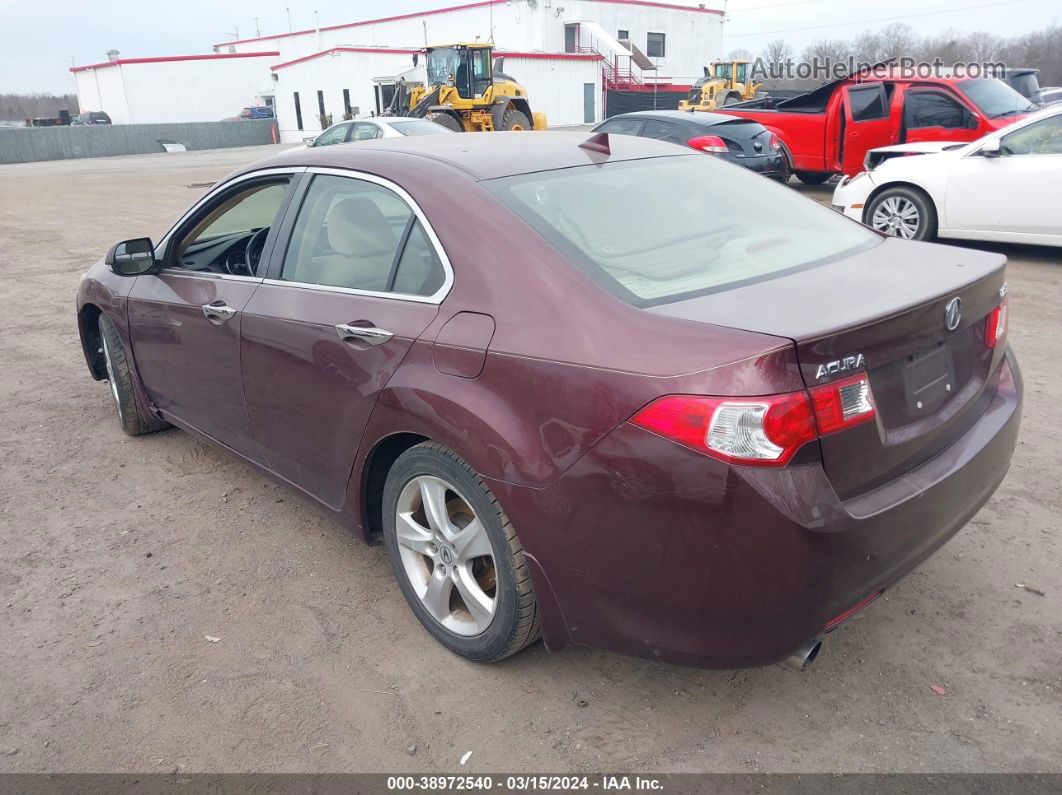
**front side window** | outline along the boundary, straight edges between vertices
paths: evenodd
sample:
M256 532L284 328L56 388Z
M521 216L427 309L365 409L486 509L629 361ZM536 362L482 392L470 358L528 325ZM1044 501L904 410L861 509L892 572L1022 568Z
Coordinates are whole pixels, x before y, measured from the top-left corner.
M907 96L905 105L907 126L912 129L916 128L939 127L947 129L960 129L966 127L966 111L959 102L940 92L913 92Z
M606 122L598 128L597 132L603 132L613 134L638 135L644 123L641 119L615 119Z
M812 267L861 247L871 247L882 242L873 232L802 196L757 175L714 158L679 155L546 171L491 180L482 183L537 231L595 283L630 304L641 307L667 303L769 279L794 270Z
M223 255L244 250L256 234L272 226L288 189L288 179L257 184L230 195L211 207L180 239L175 249L174 266L191 270L222 270L212 266L224 260ZM265 237L264 233L257 236L256 254L260 254L260 249Z
M349 124L339 124L330 128L316 138L314 142L315 147L327 146L345 142L351 125Z
M1062 155L1062 116L1056 116L1034 123L1004 137L1001 142L1001 151L1008 155Z
M647 41L646 56L651 57L661 58L665 57L665 33L653 33L651 32L647 34Z
M281 280L376 292L400 292L411 295L432 295L443 285L446 276L437 254L408 204L392 190L368 181L330 175L316 175L308 190L293 228L281 271Z

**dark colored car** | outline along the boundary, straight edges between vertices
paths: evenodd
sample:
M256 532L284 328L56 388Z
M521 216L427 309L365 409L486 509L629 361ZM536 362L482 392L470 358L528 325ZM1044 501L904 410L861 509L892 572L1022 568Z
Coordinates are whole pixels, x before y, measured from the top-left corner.
M675 111L642 111L614 116L594 128L594 132L633 135L667 141L714 155L784 183L788 181L789 175L787 163L778 138L761 124L722 113Z
M70 123L72 125L109 125L113 122L107 113L100 111L98 112L88 112L80 113L73 118Z
M642 138L559 133L402 137L355 146L291 150L245 168L218 183L154 244L145 238L118 243L80 282L77 313L84 353L93 378L109 381L122 429L133 435L175 424L234 452L333 511L342 524L369 540L382 538L404 596L426 629L448 648L473 660L500 660L543 635L550 650L576 643L686 664L725 667L813 657L821 637L909 572L962 527L994 492L1007 470L1019 428L1021 389L1018 367L1006 341L1004 256L886 238L782 186L688 149Z

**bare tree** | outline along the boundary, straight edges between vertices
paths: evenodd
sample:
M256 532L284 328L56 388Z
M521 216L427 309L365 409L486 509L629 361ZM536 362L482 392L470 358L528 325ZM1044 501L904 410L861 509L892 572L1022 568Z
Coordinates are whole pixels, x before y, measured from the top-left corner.
M768 66L777 66L791 60L793 56L793 52L791 47L787 41L783 39L777 39L768 43L761 54L761 56Z

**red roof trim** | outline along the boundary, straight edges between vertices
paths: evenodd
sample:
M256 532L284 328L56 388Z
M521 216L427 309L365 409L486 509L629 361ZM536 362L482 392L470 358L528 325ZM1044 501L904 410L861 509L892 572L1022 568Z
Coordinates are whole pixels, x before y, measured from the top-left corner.
M383 23L432 15L508 3L511 0L477 0L479 1L387 17L321 27L320 31L329 31ZM722 15L723 10L647 0L589 0L595 2L628 5ZM267 41L294 36L316 33L318 29L312 28L292 32L288 34L278 34L218 43L212 46L219 48L258 41Z
M279 51L264 51L260 52L208 54L173 56L139 58L121 59L88 65L70 67L69 71L74 72L96 69L120 65L152 63L197 60L208 60L255 57L274 57L279 55Z
M270 70L274 71L334 53L345 52L387 54L405 54L424 53L423 49L402 49L379 47L344 47L332 48L305 56L289 61L273 65ZM495 50L494 55L504 57L522 59L548 59L594 61L603 59L599 54L526 52L518 52Z

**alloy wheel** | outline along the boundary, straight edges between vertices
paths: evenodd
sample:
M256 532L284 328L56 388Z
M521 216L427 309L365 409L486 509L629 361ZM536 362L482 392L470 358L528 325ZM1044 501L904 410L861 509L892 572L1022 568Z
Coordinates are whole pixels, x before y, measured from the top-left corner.
M890 196L881 202L874 210L871 220L871 226L878 231L905 239L913 239L917 233L921 222L921 214L917 206L910 200L902 196Z
M411 479L403 488L397 500L395 529L403 571L418 598L431 617L445 628L459 635L470 636L481 634L490 626L496 611L497 582L494 552L485 526L470 504L453 485L438 477L423 475Z
M120 420L124 421L123 413L116 380L115 369L113 364L111 351L106 334L102 334L101 338L106 370L111 391L119 416Z

